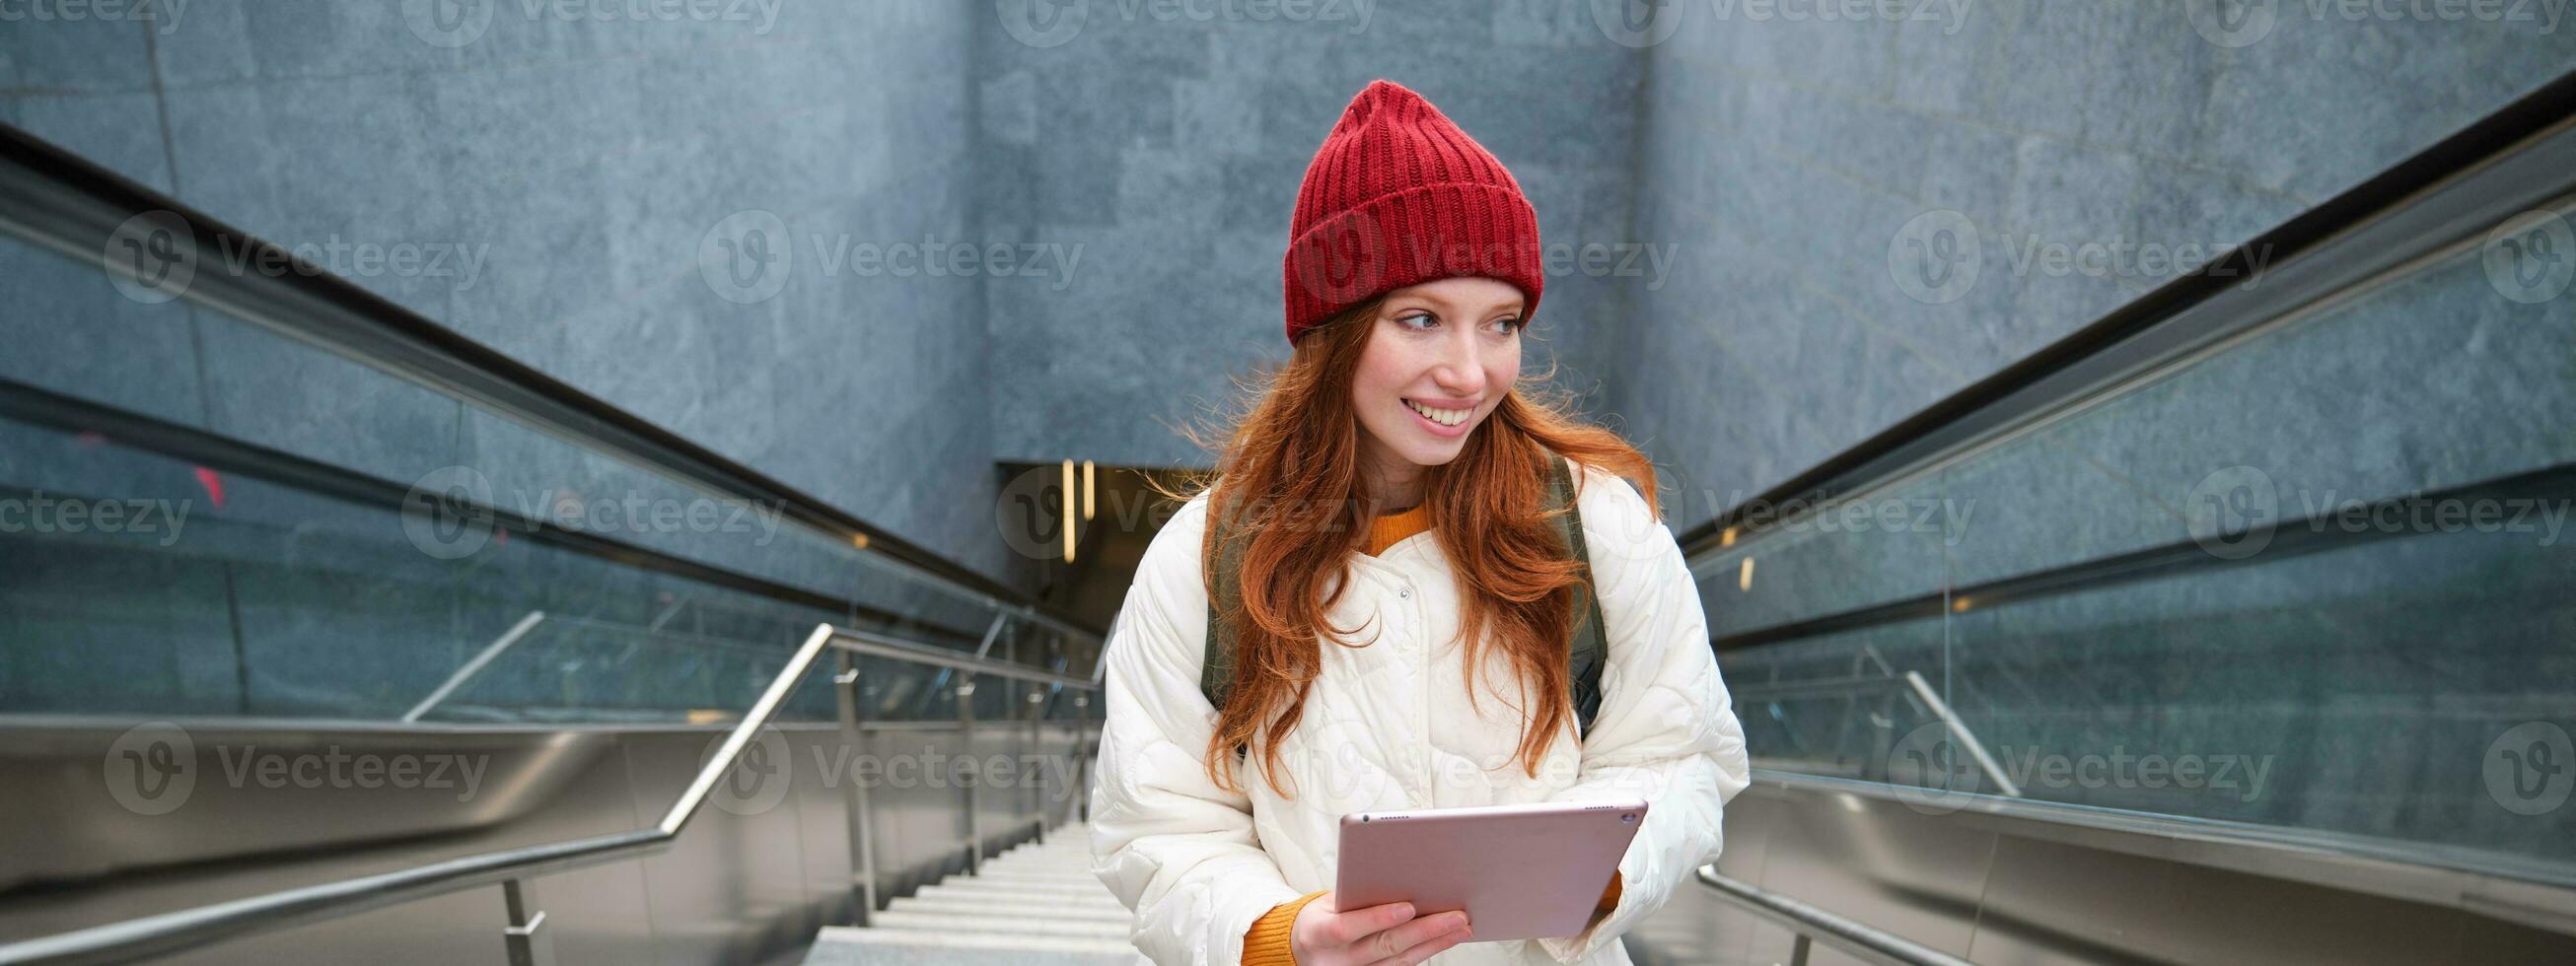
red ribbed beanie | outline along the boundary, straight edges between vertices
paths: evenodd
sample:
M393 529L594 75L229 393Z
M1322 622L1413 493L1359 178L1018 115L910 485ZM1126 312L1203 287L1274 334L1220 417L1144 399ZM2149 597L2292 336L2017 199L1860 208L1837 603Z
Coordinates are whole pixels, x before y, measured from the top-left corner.
M1308 166L1297 198L1283 270L1287 335L1292 345L1301 333L1341 310L1396 288L1447 277L1484 276L1508 282L1523 290L1525 321L1534 317L1544 284L1536 213L1508 169L1419 94L1383 79L1371 82L1350 102Z

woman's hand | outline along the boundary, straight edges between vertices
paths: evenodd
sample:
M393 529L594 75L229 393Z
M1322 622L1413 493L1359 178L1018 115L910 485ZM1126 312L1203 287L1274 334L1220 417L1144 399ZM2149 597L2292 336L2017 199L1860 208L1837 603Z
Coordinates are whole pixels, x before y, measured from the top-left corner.
M1299 966L1411 966L1472 937L1464 911L1450 911L1416 919L1411 903L1398 902L1345 911L1336 908L1334 893L1328 892L1302 906L1291 928L1291 949Z

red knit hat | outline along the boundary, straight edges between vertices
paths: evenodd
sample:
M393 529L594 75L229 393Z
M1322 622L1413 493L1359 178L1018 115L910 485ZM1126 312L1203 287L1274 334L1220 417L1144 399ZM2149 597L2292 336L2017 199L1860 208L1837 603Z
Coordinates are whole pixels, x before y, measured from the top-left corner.
M1351 101L1307 168L1297 199L1283 270L1287 335L1292 345L1301 333L1341 310L1396 288L1447 277L1484 276L1515 284L1525 294L1524 320L1534 316L1544 285L1536 213L1505 166L1427 101L1402 85L1374 80Z

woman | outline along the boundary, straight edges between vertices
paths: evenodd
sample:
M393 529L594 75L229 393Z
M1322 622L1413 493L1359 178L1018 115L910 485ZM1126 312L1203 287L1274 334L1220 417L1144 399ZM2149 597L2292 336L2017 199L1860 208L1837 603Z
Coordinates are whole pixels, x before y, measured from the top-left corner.
M1721 806L1748 783L1741 731L1715 667L1695 584L1656 508L1652 464L1613 433L1569 418L1563 400L1536 397L1545 376L1520 386L1520 336L1543 291L1534 213L1504 166L1417 94L1381 79L1356 96L1307 169L1284 264L1291 357L1220 447L1216 483L1187 499L1146 552L1106 651L1106 721L1091 812L1096 872L1136 915L1131 938L1155 963L1415 964L1447 949L1456 963L1627 963L1617 936L1663 903L1719 852ZM1344 910L1332 901L1339 817L1351 811L1625 798L1652 803L1587 929L1572 937L1476 944L1462 912L1418 916L1404 903ZM1579 734L1569 692L1568 644L1586 571L1556 534L1542 501L1555 455L1568 457L1608 654L1591 729ZM1222 708L1202 688L1210 600L1241 599L1219 675ZM1218 594L1206 566L1221 532L1244 540L1234 588Z

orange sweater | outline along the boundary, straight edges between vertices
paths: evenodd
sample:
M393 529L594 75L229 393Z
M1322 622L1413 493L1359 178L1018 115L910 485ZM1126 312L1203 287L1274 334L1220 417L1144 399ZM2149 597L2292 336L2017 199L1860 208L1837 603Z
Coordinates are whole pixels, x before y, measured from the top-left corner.
M1319 891L1276 906L1257 920L1247 932L1242 963L1246 966L1295 966L1296 962L1291 946L1292 925L1305 904L1324 894ZM1397 543L1430 528L1429 506L1427 502L1410 510L1380 516L1373 522L1366 552L1374 557ZM1615 907L1622 890L1622 877L1615 871L1594 912L1595 923Z

